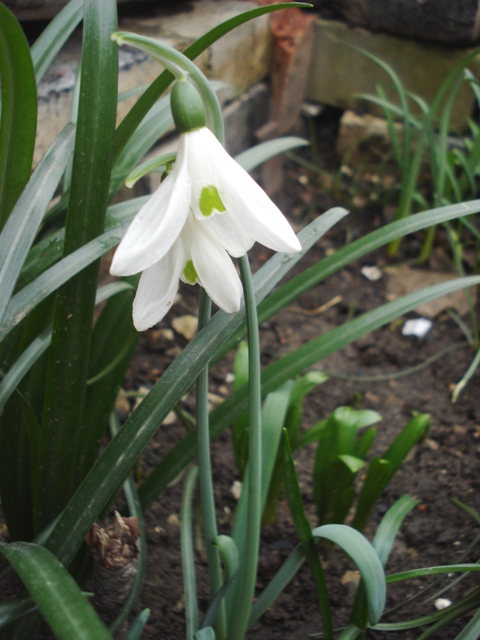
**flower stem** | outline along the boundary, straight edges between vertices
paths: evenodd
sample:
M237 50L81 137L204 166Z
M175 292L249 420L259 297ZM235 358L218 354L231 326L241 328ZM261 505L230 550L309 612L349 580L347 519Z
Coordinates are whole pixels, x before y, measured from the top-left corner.
M257 311L254 290L248 257L244 255L239 261L245 299L248 343L249 371L249 433L248 466L248 506L245 556L242 560L240 573L238 579L241 585L241 589L236 607L236 615L230 640L242 640L247 630L254 592L257 572L262 506L261 501L261 474L262 462L261 439L261 388L260 353Z
M212 600L222 585L222 576L220 556L218 549L214 544L217 534L214 497L211 468L208 404L208 365L199 374L196 386L197 431L199 479L202 515L204 529ZM210 318L211 308L211 301L205 292L201 287L199 299L199 311L198 326L200 331ZM224 606L220 606L218 613L215 627L216 639L221 640L226 636Z

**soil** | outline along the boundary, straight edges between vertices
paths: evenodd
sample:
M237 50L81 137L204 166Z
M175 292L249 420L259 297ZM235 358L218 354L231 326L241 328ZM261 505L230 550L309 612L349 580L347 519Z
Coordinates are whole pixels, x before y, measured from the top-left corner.
M403 320L384 327L333 354L316 366L329 374L329 379L306 398L303 430L329 415L335 408L345 405L378 411L384 416L371 455L382 453L416 411L431 415L431 427L427 438L416 446L374 509L365 535L371 539L384 513L401 496L408 493L421 501L402 524L386 568L388 574L419 567L478 560L478 545L466 552L478 533L478 523L451 501L455 497L479 512L480 409L478 402L479 373L475 374L455 405L450 401L452 386L462 378L474 355L456 324L445 311L435 317L432 330L422 339L402 335ZM262 360L264 365L347 320L386 303L386 275L374 283L361 274L362 265L377 265L382 269L388 260L381 250L344 269L317 286L261 326ZM148 551L148 563L144 586L134 614L147 607L152 611L142 638L185 638L183 591L180 549L179 516L183 483L183 479L163 493L145 515ZM321 634L321 621L314 588L307 566L303 566L269 611L247 634L251 640L295 640ZM173 317L195 313L197 290L182 286L178 302L162 324L143 335L123 388L127 391L151 386L185 345L186 339L170 329ZM292 164L286 165L284 191L278 201L298 229L311 217L344 200L333 196L307 172ZM280 499L274 524L263 527L257 585L259 591L266 586L298 541L285 498ZM355 207L349 221L333 229L305 256L296 271L303 270L346 242L387 221L388 201L363 202ZM336 626L346 625L353 601L357 577L353 563L336 549L324 545L319 548L328 579ZM230 488L240 477L233 460L229 430L212 444L212 461L218 519L222 533L229 533L236 502ZM434 613L436 607L427 598L454 579L447 576L430 589L433 579L416 580L389 587L387 610L402 607L383 617L382 622L406 620ZM141 460L142 472L146 474L185 435L184 427L175 422L162 426ZM296 453L297 468L306 509L313 527L317 524L312 499L312 472L314 448L313 444ZM232 354L212 368L210 389L214 404L231 392ZM209 599L204 554L200 549L196 557L200 610L205 611ZM331 149L339 114L328 112L320 124L320 148ZM408 370L455 344L462 345L412 375L373 381L366 377L395 375ZM425 627L399 632L367 631L367 638L418 639ZM475 579L468 575L443 595L454 602L474 587ZM468 616L432 634L431 638L453 639L468 620ZM253 271L270 256L258 245L252 253ZM415 238L404 246L402 260L415 253L418 242ZM319 162L325 169L333 166L333 153L324 152ZM194 407L192 392L183 399L183 407L190 412ZM337 302L321 314L315 311L335 298ZM131 406L123 404L125 418Z
M427 438L416 446L377 504L365 534L371 539L384 513L404 493L415 497L421 502L404 521L385 570L389 574L419 567L478 560L478 545L467 551L478 535L478 523L452 502L453 497L480 511L478 464L480 451L480 411L477 399L479 374L475 374L455 405L451 401L452 386L462 378L474 355L465 342L460 329L445 311L435 317L432 330L422 339L401 335L404 318L372 333L323 360L317 367L329 373L329 380L310 393L305 404L304 430L327 416L336 408L345 405L379 411L383 417L372 455L379 455L417 411L431 415L431 427ZM386 276L372 283L360 273L363 265L386 266L387 258L382 250L338 272L326 282L319 284L261 327L262 356L263 366L353 317L387 303ZM136 612L146 607L152 609L144 637L185 638L183 591L179 539L179 513L183 481L166 491L146 514L149 559L145 584ZM308 569L305 565L261 620L249 631L248 638L262 640L295 640L321 634L319 609ZM183 286L179 302L159 328L144 335L124 388L150 387L186 342L177 332L169 343L161 329L169 328L173 317L191 313L196 304L195 291ZM284 191L277 199L294 225L300 227L306 219L344 201L329 194L305 171L292 164L286 164ZM350 219L327 234L300 263L297 272L306 268L343 244L386 222L389 208L388 197L382 202L361 202ZM280 499L275 524L263 527L257 585L260 593L298 542L285 498ZM436 582L424 579L389 586L387 611L401 607L384 616L382 622L405 620L435 613L435 605L427 599L453 580L452 576ZM327 575L335 623L339 627L347 623L356 588L355 566L340 552L325 545L319 548ZM212 444L212 461L220 532L228 534L236 502L230 489L240 477L233 460L229 431ZM312 500L312 474L314 445L301 449L295 457L306 510L314 527L317 523ZM176 423L161 428L153 445L144 455L145 468L155 464L184 436L184 430ZM217 400L231 391L232 355L212 368L210 390ZM319 148L331 149L339 114L331 111L324 114L319 127ZM208 605L204 553L197 552L197 569L201 611ZM442 596L454 602L473 588L476 578L467 576ZM367 638L419 638L425 627L402 632L368 631ZM466 623L468 616L432 634L431 638L453 639ZM461 345L412 375L395 377L455 344ZM264 249L257 247L252 253L253 271L269 257ZM404 247L401 261L417 253L419 238L413 238ZM323 153L318 165L328 168L335 162L333 154ZM314 311L340 296L341 300L321 314ZM191 394L183 400L186 409L191 410L195 405ZM392 376L382 380L367 380L373 376Z

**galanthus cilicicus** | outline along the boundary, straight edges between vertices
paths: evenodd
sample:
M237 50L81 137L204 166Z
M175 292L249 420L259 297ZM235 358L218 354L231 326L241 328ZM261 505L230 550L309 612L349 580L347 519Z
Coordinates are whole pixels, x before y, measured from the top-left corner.
M187 80L178 80L172 90L171 107L175 123L181 134L176 161L171 172L135 217L115 253L110 270L112 275L127 276L142 272L133 306L134 326L140 331L151 327L164 317L173 303L178 287L178 279L191 284L199 283L218 306L229 314L239 310L242 294L242 288L236 269L229 256L239 257L245 254L256 241L273 250L289 253L300 251L301 245L285 217L253 179L230 157L216 138L205 125L205 114L199 94Z

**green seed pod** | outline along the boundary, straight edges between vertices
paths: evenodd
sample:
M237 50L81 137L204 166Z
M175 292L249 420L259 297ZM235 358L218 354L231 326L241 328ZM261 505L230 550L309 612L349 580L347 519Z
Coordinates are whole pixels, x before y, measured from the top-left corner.
M175 124L180 133L183 133L204 127L206 124L205 113L202 101L200 95L190 82L185 80L180 80L175 83L171 93L171 110Z

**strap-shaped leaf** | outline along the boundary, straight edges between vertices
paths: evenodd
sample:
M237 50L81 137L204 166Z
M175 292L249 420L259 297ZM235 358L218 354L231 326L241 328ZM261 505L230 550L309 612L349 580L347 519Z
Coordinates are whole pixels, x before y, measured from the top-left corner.
M202 629L207 628L213 624L216 618L218 610L227 591L239 570L239 556L237 548L234 541L231 537L224 535L218 535L215 544L219 549L225 569L225 576L222 586L213 599L201 624Z
M74 136L74 129L73 125L67 125L52 145L37 167L7 221L0 236L0 319L2 319L16 281L43 217L62 175L73 148Z
M284 430L283 449L284 476L286 492L291 515L298 535L303 553L306 559L315 584L323 626L323 635L328 640L333 638L333 621L327 586L323 569L314 541L310 524L304 510L300 488L287 434Z
M150 615L150 609L144 609L137 617L131 626L126 636L125 635L125 640L139 640Z
M112 637L94 610L64 566L59 562L55 556L43 547L34 544L18 542L8 545L0 542L0 551L13 566L57 638L64 640L112 640Z
M72 279L58 292L55 303L52 339L47 370L41 432L39 441L34 498L37 528L41 529L62 510L79 483L88 453L90 423L84 416L89 354L99 263L93 263ZM117 107L118 63L118 51L110 36L117 24L115 0L85 0L80 93L70 196L65 227L64 255L68 255L95 238L104 231L112 162L112 149Z
M83 17L83 0L71 0L57 15L49 24L38 38L31 48L31 54L35 71L36 81L38 85L50 65L71 34Z
M408 495L404 495L396 501L392 507L387 511L377 529L372 544L383 566L385 566L399 529L404 519L409 512L418 505L420 501L415 499Z
M9 215L26 184L30 176L35 140L37 117L37 95L34 71L27 40L18 22L4 4L0 4L0 68L1 90L0 153L0 230L2 229Z
M318 527L312 531L312 536L325 538L340 546L350 556L357 566L364 581L368 602L369 617L371 624L375 624L380 618L384 609L386 594L386 583L382 565L373 547L365 537L354 529L345 525L332 524Z

